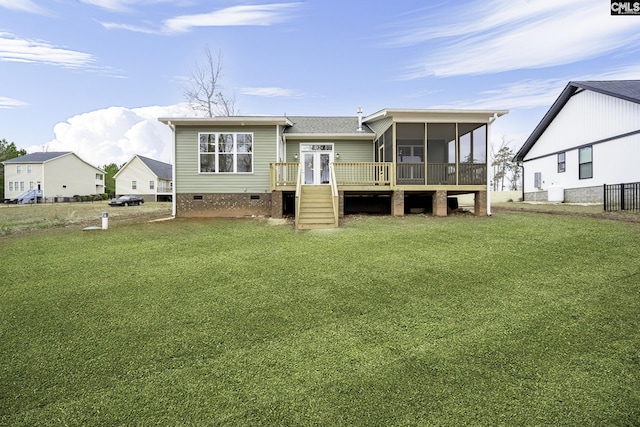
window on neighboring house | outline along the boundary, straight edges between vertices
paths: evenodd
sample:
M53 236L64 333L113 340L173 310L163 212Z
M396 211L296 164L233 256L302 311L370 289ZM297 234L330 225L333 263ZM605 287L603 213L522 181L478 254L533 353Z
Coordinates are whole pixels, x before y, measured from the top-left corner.
M20 191L24 191L24 182L20 182Z
M541 172L535 172L534 175L534 187L541 190L542 186Z
M17 165L16 168L16 172L17 174L21 174L21 165Z
M253 173L253 134L237 133L201 133L199 136L199 151L200 173Z
M132 181L131 188L134 190L138 189L137 188L137 181Z
M149 180L149 187L152 191L155 187L155 181L151 180L150 182Z
M12 181L10 181L9 184L9 191L14 191L14 185Z
M27 172L28 174L32 173L32 167L31 165L27 165Z
M566 154L567 153L563 152L562 153L558 153L557 158L557 169L558 173L562 173L565 172L566 168Z
M592 149L592 145L587 147L581 148L579 150L579 179L586 179L593 178L593 172Z
M29 189L32 190L34 189L34 183L32 180L29 185Z

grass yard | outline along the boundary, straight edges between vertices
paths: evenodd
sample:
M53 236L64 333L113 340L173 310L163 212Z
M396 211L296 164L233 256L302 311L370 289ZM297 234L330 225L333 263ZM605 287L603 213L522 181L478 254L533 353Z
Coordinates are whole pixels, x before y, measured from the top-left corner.
M178 220L148 223L123 222L105 231L85 232L69 227L0 237L3 283L0 287L0 426L90 425L371 426L460 425L639 425L640 413L640 224L579 216L500 211L492 217L352 217L338 231L296 232L289 226L254 220Z
M102 212L107 212L111 223L138 221L146 219L166 217L171 215L171 203L163 202L147 202L140 206L118 207L112 207L108 205L108 201L98 201L100 202L32 204L24 205L0 204L0 236L11 234L47 229L55 227L84 226L88 225L101 226Z

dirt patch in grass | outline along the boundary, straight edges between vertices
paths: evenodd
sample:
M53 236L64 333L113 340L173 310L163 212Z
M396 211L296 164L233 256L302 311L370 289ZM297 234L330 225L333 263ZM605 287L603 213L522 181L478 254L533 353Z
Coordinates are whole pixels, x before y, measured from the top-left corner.
M602 204L578 204L556 203L538 203L516 202L492 203L492 211L498 213L502 211L521 212L528 212L555 215L568 215L612 220L630 222L636 222L640 223L640 212L612 212L604 211Z

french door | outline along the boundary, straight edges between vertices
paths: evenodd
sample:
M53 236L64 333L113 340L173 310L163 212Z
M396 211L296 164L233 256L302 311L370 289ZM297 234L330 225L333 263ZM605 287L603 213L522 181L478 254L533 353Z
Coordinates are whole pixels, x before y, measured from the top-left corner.
M301 144L301 160L304 171L304 185L321 185L330 183L330 164L333 160L333 144L312 144L314 145Z

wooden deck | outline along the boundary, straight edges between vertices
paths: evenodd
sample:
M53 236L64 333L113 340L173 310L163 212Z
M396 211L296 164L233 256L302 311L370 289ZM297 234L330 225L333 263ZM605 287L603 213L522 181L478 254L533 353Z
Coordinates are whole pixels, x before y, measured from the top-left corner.
M423 163L356 162L333 162L332 166L336 185L340 191L356 191L385 192L398 190L411 191L433 191L437 190L458 191L476 191L487 187L487 164ZM300 172L298 162L271 163L271 191L295 191Z

